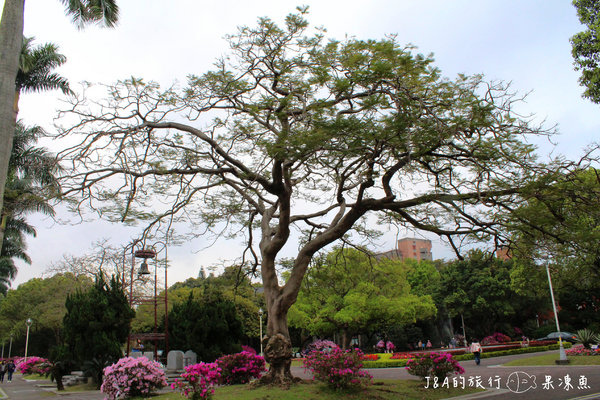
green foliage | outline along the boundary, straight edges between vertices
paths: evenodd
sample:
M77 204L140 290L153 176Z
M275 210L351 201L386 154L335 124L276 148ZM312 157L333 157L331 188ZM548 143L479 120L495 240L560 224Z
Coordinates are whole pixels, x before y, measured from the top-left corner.
M578 330L576 333L576 337L578 342L583 344L584 347L588 349L591 348L591 344L597 344L600 340L600 336L596 333L588 329L581 329L583 330Z
M337 249L315 262L307 273L295 304L289 311L289 326L302 327L312 335L329 336L336 332L344 332L348 341L354 334L385 330L393 325L411 323L434 316L437 311L430 295L413 295L407 278L408 268L402 262L386 259L376 260L368 257L365 253L351 249L345 250Z
M25 320L30 317L34 321L30 334L30 347L30 353L46 357L50 348L61 342L63 335L62 321L66 311L65 302L68 296L78 290L84 290L92 286L92 281L88 278L68 273L64 274L58 274L46 279L36 278L32 279L22 284L16 289L8 291L6 296L0 303L0 336L5 342L12 332L16 339L25 335ZM36 337L40 331L39 344Z
M465 325L470 328L471 334L483 337L495 331L506 331L517 323L521 323L533 317L537 310L536 305L531 298L514 292L511 286L511 276L512 262L499 260L481 251L475 250L470 252L465 260L453 262L441 270L441 282L440 295L451 317L458 317L456 326L460 326L460 314L464 317Z
M129 306L128 301L124 293L120 282L113 276L110 283L105 282L103 274L99 273L93 286L87 291L79 291L68 296L66 303L67 312L63 320L65 340L74 359L81 364L95 359L94 363L101 365L119 359L122 354L121 346L126 341L129 331L129 325L134 313Z
M582 74L579 81L581 85L585 87L584 97L588 98L595 103L600 103L600 67L599 63L600 45L600 4L595 0L573 0L573 4L576 8L580 22L588 28L585 31L578 33L571 38L572 50L576 70L580 70Z
M240 342L243 336L243 325L238 319L234 303L224 299L207 299L203 301L196 300L191 293L186 302L174 304L168 316L169 339L170 347L176 349L186 350L190 349L197 353L200 361L211 362L224 354L232 354L241 350Z

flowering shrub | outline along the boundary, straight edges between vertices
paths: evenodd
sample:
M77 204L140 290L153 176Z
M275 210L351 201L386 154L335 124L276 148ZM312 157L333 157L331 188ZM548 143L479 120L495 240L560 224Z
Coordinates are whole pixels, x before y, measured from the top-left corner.
M221 378L221 370L217 364L218 363L202 363L186 366L185 371L181 376L182 379L176 379L174 383L170 384L172 389L177 389L185 396L193 400L210 399L214 393L214 385L218 384Z
M577 345L569 349L565 350L566 355L571 356L600 356L600 348L595 350L586 348L582 345Z
M26 362L24 358L19 358L15 363L17 370L24 375L33 374L38 374L43 375L49 372L50 368L50 365L47 359L35 356L27 357Z
M377 361L380 357L379 355L375 354L364 354L363 356L363 360L373 361Z
M216 360L216 363L221 370L221 383L226 384L242 384L247 383L252 379L258 379L265 370L265 359L255 353L251 353L243 350L242 352L230 355L226 355Z
M420 377L423 379L428 376L435 377L442 379L446 377L449 373L462 374L465 372L458 362L448 353L439 353L433 352L428 354L420 355L413 359L408 360L406 368L411 375L415 375Z
M104 377L101 387L101 392L106 394L108 399L113 400L125 397L129 397L146 395L167 385L165 374L159 363L149 360L144 357L136 358L126 357L119 360L115 363L103 369Z
M252 347L250 346L242 345L242 351L245 351L253 354L257 354L256 350Z
M362 360L364 355L359 349L351 350L343 350L338 347L334 347L330 352L318 351L313 351L308 354L304 361L304 368L312 373L314 379L324 382L329 386L335 389L352 390L357 390L372 383L372 376L365 371L361 370L363 365Z
M496 344L510 342L511 338L508 336L504 334L497 332L492 335L488 336L481 340L481 344L484 345Z
M332 349L340 347L335 343L333 341L327 340L316 340L307 346L306 351L308 353L312 351L329 351Z
M409 353L395 353L389 358L392 359L409 359L414 357L414 355Z

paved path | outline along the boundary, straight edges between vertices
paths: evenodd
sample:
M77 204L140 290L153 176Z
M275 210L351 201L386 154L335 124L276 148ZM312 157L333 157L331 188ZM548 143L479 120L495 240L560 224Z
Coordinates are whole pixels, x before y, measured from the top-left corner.
M473 360L459 362L465 370L465 375L456 375L458 387L462 387L464 381L464 386L476 386L478 382L487 391L479 394L465 397L465 399L484 398L495 400L539 400L562 400L567 399L590 400L600 400L600 366L548 366L504 367L500 365L516 359L533 357L546 354L556 354L558 360L558 350L548 352L532 353L481 359L481 365L477 366ZM411 375L403 368L384 368L382 369L367 369L375 379L420 379ZM518 378L525 383L516 388L517 381L513 380L510 386L522 393L516 393L507 387L509 377ZM295 367L292 372L296 376L303 378L311 378L299 367ZM543 387L547 376L551 376L553 389L549 386ZM569 390L565 390L566 374L571 380ZM584 386L580 379L583 375L587 381ZM430 382L429 386L433 391L434 382ZM453 386L452 376L448 383Z
M473 395L465 396L464 399L519 400L564 400L568 399L587 400L600 400L600 366L543 366L521 367L503 367L499 365L515 359L530 357L547 353L532 353L484 359L479 367L472 361L465 361L460 363L465 369L465 374L457 377L457 385L462 385L461 377L465 377L465 386L469 386L469 379L474 386L477 382L488 391ZM52 398L68 400L99 400L105 397L98 391L58 394L46 388L39 387L40 381L25 381L20 374L15 374L11 383L3 382L0 386L0 400L42 400ZM404 368L368 369L376 379L419 379L408 374ZM520 385L519 390L523 393L516 393L508 389L507 384L509 377L515 377L515 373L528 382L532 382L535 376L535 388L525 389L532 385ZM295 376L306 379L310 378L301 367L292 367L292 372ZM553 382L553 388L544 389L545 376L550 376ZM567 374L571 380L572 389L565 390ZM584 376L587 381L583 386L580 378ZM430 383L431 390L435 390L431 381ZM551 351L553 353L558 355L558 351ZM449 384L454 384L450 379Z

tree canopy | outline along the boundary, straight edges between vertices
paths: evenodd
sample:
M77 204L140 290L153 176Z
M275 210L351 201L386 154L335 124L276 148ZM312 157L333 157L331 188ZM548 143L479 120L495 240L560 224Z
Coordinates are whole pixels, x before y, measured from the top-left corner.
M266 380L290 381L290 346L286 314L296 299L312 256L334 242L351 239L351 232L366 234L367 217L375 212L382 223L391 222L441 235L456 248L466 239L503 241L506 213L523 203L522 189L557 166L538 162L529 138L553 133L514 112L518 99L505 84L486 82L482 76L459 76L452 80L443 77L431 59L399 44L394 37L380 40L326 40L323 30L310 30L304 7L279 26L269 18L261 18L256 27L244 27L228 38L232 54L217 61L213 71L189 76L186 87L161 89L158 84L133 78L108 86L106 99L78 97L66 112L60 136L79 140L60 154L71 173L65 176L65 195L73 195L104 215L122 221L146 219L149 223L146 233L168 229L174 221L195 222L206 227L191 234L232 235L246 242L241 262L260 266L268 315L266 351L271 368ZM297 241L297 250L286 283L280 284L275 267L285 245Z
M330 253L325 257L316 259L307 272L296 302L290 310L289 318L290 326L303 328L312 335L330 338L334 333L341 332L343 337L342 344L344 348L348 347L353 335L375 332L385 332L388 326L407 324L435 316L436 308L431 297L427 295L419 296L411 293L411 288L407 281L408 268L400 261L386 259L374 260L364 253L354 249L337 250Z
M585 87L583 96L595 103L600 103L600 67L599 63L600 45L600 35L599 31L600 27L600 4L595 0L573 0L580 22L588 28L585 31L577 33L571 38L572 50L572 54L574 59L575 69L581 71L580 84Z

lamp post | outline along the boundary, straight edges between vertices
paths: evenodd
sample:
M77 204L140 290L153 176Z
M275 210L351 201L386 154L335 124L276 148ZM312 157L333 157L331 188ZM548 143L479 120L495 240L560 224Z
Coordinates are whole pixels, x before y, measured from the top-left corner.
M24 357L24 361L26 364L27 358L28 345L29 331L33 321L32 320L31 318L28 318L26 321L27 328L26 337L25 352Z
M567 359L562 340L556 306L551 279L548 262L546 262L546 268L548 279L551 297L554 314L555 318L556 326L559 337L559 360L555 360L556 364L568 364L569 360Z
M13 335L11 332L10 336L10 340L8 356L9 360L11 357L12 343L13 339Z
M260 324L259 322L260 329L259 333L260 349L260 355L263 356L263 349L262 336L263 338L262 331L262 320L263 312L262 308L259 308L259 318Z

